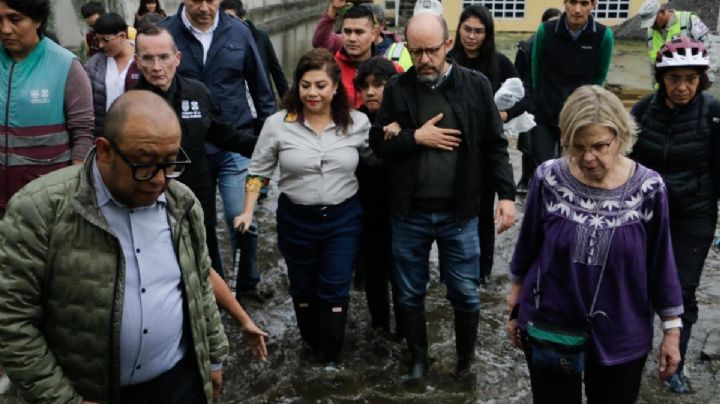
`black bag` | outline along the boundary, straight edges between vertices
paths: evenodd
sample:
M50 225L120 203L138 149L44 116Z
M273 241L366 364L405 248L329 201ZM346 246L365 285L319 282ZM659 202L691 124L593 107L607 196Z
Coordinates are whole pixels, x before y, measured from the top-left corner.
M580 374L584 369L585 358L589 337L588 332L562 328L550 325L528 322L526 326L526 331L531 353L531 359L534 365L543 369L570 374Z

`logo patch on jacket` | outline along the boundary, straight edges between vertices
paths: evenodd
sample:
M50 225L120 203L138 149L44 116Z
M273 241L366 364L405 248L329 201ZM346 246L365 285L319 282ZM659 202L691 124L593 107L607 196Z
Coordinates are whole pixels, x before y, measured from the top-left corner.
M50 102L50 98L49 89L31 89L30 92L31 104L47 104Z
M202 118L202 114L200 110L199 111L199 106L198 101L186 100L181 100L181 119L197 119Z

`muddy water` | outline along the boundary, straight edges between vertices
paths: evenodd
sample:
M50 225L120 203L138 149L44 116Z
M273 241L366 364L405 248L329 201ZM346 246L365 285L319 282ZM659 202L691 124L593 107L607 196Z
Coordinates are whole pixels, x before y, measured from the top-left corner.
M438 282L437 257L434 253L431 265L432 275L427 301L431 364L428 384L422 387L406 388L400 385L399 377L405 370L407 355L403 345L370 329L367 309L362 290L353 290L342 363L339 369L327 369L309 364L296 328L291 302L287 293L288 284L284 262L278 252L274 230L277 190L272 188L269 200L259 208L261 235L259 262L262 279L258 289L271 296L265 303L245 302L245 306L257 323L271 335L268 342L270 357L266 363L253 358L245 345L238 327L226 316L224 321L231 344L231 354L225 366L225 388L222 402L229 403L462 403L531 403L529 378L522 354L507 342L504 331L504 300L509 287L507 271L518 229L518 224L498 237L493 278L489 285L479 291L483 305L476 352L476 360L469 378L457 379L452 375L455 362L452 311L445 297L444 287ZM682 397L668 394L657 379L655 352L650 355L646 366L639 403L720 403L720 363L700 361L699 353L709 329L720 327L720 254L713 248L708 259L698 297L700 304L700 317L690 346L687 370L695 394ZM619 43L610 75L610 82L620 82L642 87L649 83L642 45ZM523 36L513 35L499 38L499 48L512 59L514 55L514 43ZM515 173L518 178L520 159L512 138L511 157ZM20 402L13 395L0 397L0 404ZM523 201L522 197L517 201L518 221L522 219ZM655 345L660 341L658 330Z

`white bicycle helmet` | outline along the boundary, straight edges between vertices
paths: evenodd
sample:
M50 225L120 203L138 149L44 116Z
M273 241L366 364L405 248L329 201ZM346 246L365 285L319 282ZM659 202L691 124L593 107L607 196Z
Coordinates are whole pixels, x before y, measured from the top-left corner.
M656 68L686 67L709 67L710 63L708 53L703 43L694 39L683 36L668 42L658 51L655 64Z

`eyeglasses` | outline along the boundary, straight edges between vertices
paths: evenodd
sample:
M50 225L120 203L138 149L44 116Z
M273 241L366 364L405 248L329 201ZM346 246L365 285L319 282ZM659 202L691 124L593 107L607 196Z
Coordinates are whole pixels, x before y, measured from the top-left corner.
M138 56L138 64L147 67L152 67L157 61L160 65L164 66L168 65L173 59L175 55L167 54L161 54L159 55L142 55Z
M487 29L483 28L474 28L468 25L464 24L461 27L464 32L469 35L471 34L480 35L485 33Z
M121 158L132 170L134 180L139 181L147 181L155 177L160 170L163 170L166 179L173 179L178 178L184 172L186 168L191 162L185 151L180 146L179 153L181 160L158 163L136 163L131 161L113 142L108 140L111 146Z
M429 58L434 58L438 56L440 49L444 47L444 42L439 45L435 47L425 48L408 48L408 51L413 59L418 59L422 58L423 54L427 54Z
M699 81L701 76L700 74L692 74L685 76L674 74L665 74L664 78L666 82L672 85L679 85L685 83L690 86L696 85Z
M97 42L100 43L108 43L110 42L118 36L120 34L114 34L105 36L96 35Z
M567 153L571 155L580 157L584 155L589 152L596 157L600 157L605 155L609 152L609 148L616 139L617 137L616 135L613 139L608 142L603 142L597 143L587 147L581 145L563 146Z

